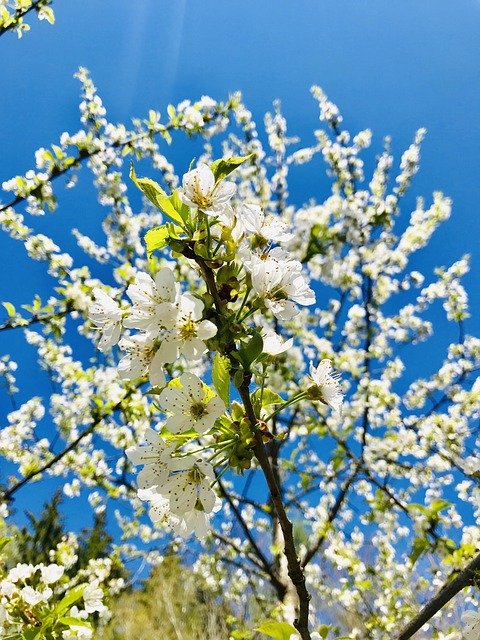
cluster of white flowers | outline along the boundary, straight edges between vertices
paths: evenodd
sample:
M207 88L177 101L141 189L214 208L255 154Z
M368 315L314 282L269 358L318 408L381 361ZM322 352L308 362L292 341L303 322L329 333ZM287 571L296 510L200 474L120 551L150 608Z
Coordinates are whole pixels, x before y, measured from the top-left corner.
M95 613L105 616L108 611L103 601L104 592L98 579L93 579L88 583L76 587L65 575L66 566L54 563L47 565L42 563L37 565L20 563L2 575L0 572L0 635L11 636L24 632L30 625L34 628L44 621L44 607L57 607L52 611L58 611L58 621L52 615L51 624L57 624L57 631L61 631L63 639L83 638L87 640L93 636L93 628L89 620L90 615ZM70 599L71 604L62 609L62 598ZM78 595L69 596L76 588Z
M0 0L0 28L3 32L11 29L20 38L30 30L30 25L25 20L25 16L35 7L38 20L45 20L50 24L54 24L55 20L55 15L51 6L52 0Z
M285 120L279 111L265 119L269 143L264 149L251 113L236 98L232 102L238 130L224 142L224 158L213 163L210 144L196 166L181 179L159 149L153 135L168 139L168 128L209 135L208 126L225 126L219 104L207 99L169 109L170 120L163 126L156 111L129 129L106 122L105 110L86 72L82 71L84 131L61 136L62 160L43 148L36 154L37 172L6 184L15 197L50 201L51 172L66 169L67 159L88 157L101 205L108 209L104 222L105 248L76 231L79 247L100 264L112 264L113 288L102 285L86 268L52 271L59 282L44 334L27 331L27 341L37 348L39 362L56 388L49 401L33 397L9 413L0 443L0 455L16 465L23 476L43 467L59 451L60 458L41 475L62 477L66 496L86 496L94 510L109 509L108 497L125 501L115 514L128 552L145 542L147 562L159 558L151 543L162 540L167 524L181 535L205 536L218 506L217 487L232 500L223 499L214 555L200 554L195 569L220 586L228 602L247 604L252 580L258 592L289 583L281 553L284 543L268 500L260 487L253 499L248 487L258 487L253 448L262 439L276 468L287 511L304 514L306 535L296 535L296 552L305 567L308 588L320 596L312 599L311 618L315 624L332 617L321 603L335 601L353 613L340 624L345 635L359 639L369 633L386 640L410 617L413 603L436 590L480 548L479 529L472 524L480 515L478 443L480 340L468 335L469 301L461 281L469 266L467 257L436 271L435 279L407 269L410 256L427 244L433 232L450 214L451 202L438 192L428 207L420 199L407 224L396 224L401 198L417 171L422 130L402 158L396 180L388 140L368 179L360 154L372 140L368 129L354 136L343 130L339 109L316 87L313 91L328 131L315 131L316 144L291 151ZM298 208L288 198L288 166L309 161L320 152L333 179L332 193L320 204L311 199ZM139 213L130 206L128 184L122 172L123 152L150 159L159 173L158 197L173 216L168 224L152 200L143 202ZM54 242L26 227L23 216L7 205L0 214L2 229L25 244L31 258L60 263L62 254ZM91 319L78 328L85 337L96 337L105 356L86 366L68 345L65 318L56 309ZM458 337L434 366L429 345L442 303ZM433 633L445 640L461 638L458 626L452 630L450 609ZM232 386L245 391L247 381L257 424L252 425ZM413 347L418 343L425 371L418 380L409 373ZM153 255L142 239L146 230L158 231L163 240ZM73 566L68 542L51 562ZM9 364L0 369L8 388L16 386ZM140 465L138 491L132 491L131 464ZM229 177L229 164L251 157L235 168L235 180ZM232 482L228 469L249 475ZM144 516L143 500L148 506L153 526ZM415 564L417 553L433 561ZM467 605L479 605L472 590ZM41 595L48 587L31 583ZM101 595L92 587L91 604ZM321 303L313 312L315 295Z

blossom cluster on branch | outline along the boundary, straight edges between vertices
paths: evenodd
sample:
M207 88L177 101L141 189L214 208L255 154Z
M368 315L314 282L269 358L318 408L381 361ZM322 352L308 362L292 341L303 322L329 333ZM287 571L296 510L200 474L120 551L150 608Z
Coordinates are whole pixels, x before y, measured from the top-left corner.
M390 640L443 584L457 575L480 550L477 432L480 402L480 339L470 333L470 308L463 280L469 269L468 255L428 273L421 273L419 256L437 227L451 216L451 200L436 191L431 202L409 200L409 190L418 168L424 130L420 130L396 167L388 138L369 176L362 159L373 139L370 130L350 135L337 108L317 86L312 89L322 123L306 147L290 136L278 102L265 119L264 135L237 93L221 104L205 96L168 107L166 121L154 110L128 127L112 123L88 73L82 68L81 130L35 153L36 169L4 181L5 204L0 206L0 226L55 278L55 287L26 301L21 312L7 301L0 336L22 329L53 389L50 398L20 396L21 371L11 354L0 361L0 375L12 408L0 433L0 451L10 477L1 477L5 519L18 492L31 483L56 476L68 497L88 501L94 511L104 509L115 519L121 556L159 562L162 543L194 554L193 569L220 587L231 607L248 607L253 600L261 614L306 639L345 636L365 640ZM47 209L61 216L62 196L55 184L62 175L71 189L90 170L105 217L94 239L75 228L77 252L62 251L62 239L35 232L36 221ZM289 194L289 174L323 158L327 170L304 188L323 193L328 178L332 189L321 201L314 194L301 203ZM204 138L203 152L191 166L186 159L179 175L165 154L173 132ZM428 623L436 640L462 640L459 606L451 603ZM126 176L125 159L151 166L148 177ZM232 628L232 638L252 638L252 628ZM479 604L470 580L463 604ZM438 325L450 339L445 351L435 332ZM72 330L81 333L82 347L72 337ZM140 205L136 185L145 197Z

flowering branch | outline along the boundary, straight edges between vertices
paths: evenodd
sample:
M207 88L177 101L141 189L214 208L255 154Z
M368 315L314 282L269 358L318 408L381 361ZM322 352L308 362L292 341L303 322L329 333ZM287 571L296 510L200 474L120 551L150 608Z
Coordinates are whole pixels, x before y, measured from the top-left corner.
M294 621L294 625L299 632L302 640L311 640L308 623L310 595L306 587L305 576L298 558L293 537L293 527L286 513L278 485L275 478L263 443L260 438L254 448L254 453L261 467L268 485L270 496L280 524L284 538L284 552L287 559L289 576L297 592L299 603L298 618ZM251 402L249 390L249 378L247 374L238 390L243 401L247 415L252 425L256 425L258 420Z
M464 588L475 584L480 568L480 554L478 554L454 579L446 583L434 597L426 604L415 618L409 622L403 630L396 636L396 640L408 640L418 631L456 595Z
M23 22L23 18L29 13L34 10L38 12L40 18L45 18L52 24L54 21L54 16L53 12L48 6L52 4L52 0L34 0L23 4L23 8L15 10L14 14L10 14L6 6L2 6L2 15L0 15L0 37L10 30L16 31L19 37L21 37L23 31L29 30L29 26Z
M97 426L110 414L120 409L125 401L133 393L130 388L121 400L107 411L95 416L93 422L87 427L61 451L43 465L31 471L20 480L4 491L0 494L1 499L7 502L11 500L13 495L20 489L45 471L51 468L60 461L70 452L76 449L79 443L89 435L93 433Z

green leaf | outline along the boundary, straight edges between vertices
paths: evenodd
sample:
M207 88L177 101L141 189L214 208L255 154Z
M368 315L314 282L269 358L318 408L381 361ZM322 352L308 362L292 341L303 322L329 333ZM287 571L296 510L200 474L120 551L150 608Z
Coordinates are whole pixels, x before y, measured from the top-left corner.
M259 332L254 332L250 341L243 347L239 350L239 354L241 358L243 365L247 368L253 363L262 352L263 346L263 338Z
M8 314L9 317L12 318L14 317L16 312L15 308L13 304L9 302L2 302L2 304L6 310Z
M327 638L328 635L331 628L331 625L330 625L323 624L319 627L318 632L322 638L323 639Z
M130 166L130 172L129 176L135 184L144 194L155 206L159 207L157 197L167 197L166 193L160 186L160 185L153 180L148 178L137 177L135 171L133 161Z
M230 362L228 358L217 352L214 356L212 370L212 378L214 386L219 396L228 408L230 404L230 378L229 374L230 366Z
M39 637L40 633L42 632L42 628L40 627L36 627L34 628L26 629L22 631L22 636L23 640L34 640Z
M181 202L181 201L176 190L172 195L168 197L165 195L157 197L157 204L164 214L174 221L182 225L188 216L189 208Z
M265 407L276 404L282 404L285 400L278 394L274 392L267 388L263 390L262 402L262 406ZM255 394L258 393L260 397L260 391L259 389L255 391Z
M156 250L164 248L167 244L167 239L169 235L168 229L166 225L164 225L148 230L144 237L146 245L147 253L147 257L150 262L153 252Z
M67 626L72 627L80 627L89 629L93 629L92 628L91 624L85 620L69 616L58 619L60 620L58 621Z
M133 163L132 161L130 169L130 177L139 189L145 194L148 199L168 217L172 220L182 225L187 218L189 212L189 208L181 202L177 190L171 196L167 196L166 192L153 180L149 178L140 178L136 176Z
M441 511L450 507L451 503L445 500L441 499L436 499L432 501L432 502L429 506L429 511L434 514L438 514Z
M217 160L211 164L211 169L214 174L216 182L220 182L238 167L246 161L252 158L254 154L252 154L243 157L239 156L222 159Z
M429 541L425 538L415 538L413 542L412 550L410 553L409 557L413 565L414 565L420 556L424 553L430 549L430 545Z
M293 626L286 622L266 621L256 628L256 630L264 634L277 640L290 640L291 634L297 634L297 630Z
M87 583L82 583L72 588L62 599L55 607L54 612L57 615L61 615L65 612L76 602L82 597L84 592L88 585Z
M12 538L5 536L1 536L0 539L0 553L6 545L12 540Z

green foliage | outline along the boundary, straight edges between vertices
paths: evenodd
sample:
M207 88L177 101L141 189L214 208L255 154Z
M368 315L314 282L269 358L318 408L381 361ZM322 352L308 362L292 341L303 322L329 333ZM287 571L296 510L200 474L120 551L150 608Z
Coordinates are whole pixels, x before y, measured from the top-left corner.
M42 563L50 564L49 550L54 549L61 541L64 534L64 530L63 519L59 509L61 501L61 493L57 492L49 503L45 503L41 514L37 518L33 513L29 512L27 514L30 526L25 526L20 529L16 540L19 558L21 562L36 564Z
M216 182L220 182L222 180L235 170L239 166L249 159L253 158L253 154L246 156L239 156L222 159L219 159L213 162L210 167L214 175Z
M189 209L181 201L176 191L169 197L157 182L149 178L137 177L132 162L130 170L130 177L136 185L152 203L173 221L182 225L188 215Z
M248 343L241 348L238 352L239 357L245 369L248 369L253 362L261 355L263 347L263 339L259 332L254 332L251 338Z
M210 640L224 640L230 636L226 619L230 617L231 612L228 607L222 600L219 592L214 592L204 584L201 578L190 569L181 565L177 557L170 555L165 557L163 563L155 568L141 589L125 593L112 606L113 616L107 627L102 633L102 640L150 640L158 637L164 640L196 640L203 638Z
M84 583L76 586L69 591L65 596L56 606L54 612L57 616L61 616L65 613L82 597L85 590L88 585Z
M212 373L212 377L213 383L218 394L228 408L230 405L230 379L229 372L230 366L229 359L217 352L213 360Z
M35 564L43 563L48 565L51 561L49 551L55 548L62 540L65 534L63 520L59 509L61 505L61 493L57 492L49 503L45 503L41 514L37 518L31 513L26 514L30 524L15 532L12 543L14 547L12 560L6 564L11 565L21 562ZM82 569L86 568L90 560L108 557L112 558L111 577L115 579L128 576L119 558L112 554L112 543L113 539L106 529L106 518L104 513L97 513L94 517L93 527L83 529L79 537L78 558L71 570L72 576Z
M256 630L263 634L276 639L277 640L290 640L291 635L297 634L297 630L293 626L288 623L284 622L270 621L266 621L259 626Z
M145 235L144 239L146 244L147 254L148 260L151 261L152 255L154 251L164 248L168 244L168 240L169 234L166 224L149 230Z

